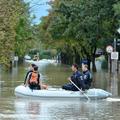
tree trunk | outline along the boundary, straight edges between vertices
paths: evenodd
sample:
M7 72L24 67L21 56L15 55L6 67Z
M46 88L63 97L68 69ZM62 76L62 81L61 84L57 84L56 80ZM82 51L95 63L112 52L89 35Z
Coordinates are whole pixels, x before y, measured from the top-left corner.
M88 63L87 61L88 65L88 68L90 71L90 67L91 61L88 57L87 59Z
M92 58L92 70L93 72L97 72L95 61L95 57L96 51L97 48L95 46Z
M92 60L92 70L93 72L97 72L96 66L95 63L95 57L93 57Z

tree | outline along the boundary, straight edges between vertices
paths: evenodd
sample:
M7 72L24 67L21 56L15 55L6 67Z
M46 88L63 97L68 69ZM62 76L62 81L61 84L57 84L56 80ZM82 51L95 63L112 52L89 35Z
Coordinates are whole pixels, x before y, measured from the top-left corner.
M19 19L17 24L16 25L15 33L16 31L15 41L15 47L14 45L15 49L15 54L19 56L19 57L23 57L28 50L33 46L34 42L34 37L33 33L34 29L32 29L33 27L31 25L32 18L30 17L29 8L29 4L25 4L24 2L21 2L20 8L22 8L22 10L19 15L18 17Z
M6 64L8 67L14 53L18 55L19 56L23 56L25 53L26 49L30 48L28 46L32 45L31 42L31 37L33 37L32 35L31 18L30 20L29 6L28 4L25 4L23 0L1 0L0 3L0 38L0 64Z
M18 0L14 1L15 0L9 0L9 2L6 0L1 0L0 3L0 12L1 10L0 15L0 37L1 35L0 40L0 64L3 64L8 65L9 61L10 61L10 57L14 49L15 32L15 30L14 30L18 19L17 19L16 15L17 13L13 11L16 11L16 6L17 6L19 2Z
M48 23L48 27L46 27L47 32L49 32L55 42L58 41L64 40L64 44L69 46L69 47L74 55L75 57L77 53L82 58L90 59L92 62L94 72L95 70L96 72L95 61L95 57L96 49L101 47L101 48L105 47L105 41L107 40L109 41L114 38L115 31L116 27L116 17L114 17L114 13L113 6L117 1L118 0L105 0L107 1L99 0L70 0L72 1L66 0L55 0L52 5L52 10L50 11Z

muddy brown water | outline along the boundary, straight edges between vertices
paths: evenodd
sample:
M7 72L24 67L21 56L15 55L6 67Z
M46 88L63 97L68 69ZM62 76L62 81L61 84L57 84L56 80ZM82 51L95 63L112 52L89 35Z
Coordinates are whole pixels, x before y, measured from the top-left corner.
M44 100L36 99L28 98L30 99L24 98L19 98L14 95L14 91L15 87L23 83L25 74L26 73L28 69L28 65L25 64L18 67L12 69L11 71L7 72L1 70L0 73L0 120L53 120L120 120L120 102L118 101L96 100L88 102L86 101L77 101L61 100L63 101L55 100ZM60 65L42 65L44 66L40 66L39 70L41 74L41 79L42 79L44 83L46 83L51 86L56 87L61 87L64 83L68 82L67 79L68 77L71 73L70 66ZM97 73L93 74L93 82L92 86L96 88L100 88L108 91L112 93L114 98L119 98L120 96L120 80L119 73L117 76L109 74L108 72L104 70L98 69Z

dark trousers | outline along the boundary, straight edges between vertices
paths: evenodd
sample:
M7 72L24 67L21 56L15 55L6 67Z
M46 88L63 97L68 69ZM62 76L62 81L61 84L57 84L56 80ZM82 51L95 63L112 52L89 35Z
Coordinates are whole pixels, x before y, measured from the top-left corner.
M73 91L80 91L71 83L66 83L68 84L64 84L62 87L62 89Z
M80 80L79 83L79 85L78 85L80 89L84 90L82 91L89 89L90 87L90 85L86 84L85 84L84 80Z
M30 89L35 90L40 90L41 89L39 84L34 83L30 83L29 85Z
M64 84L62 87L62 89L74 91L80 91L71 83L66 83L68 84ZM85 90L90 88L91 87L83 82L85 81L80 81L79 85L76 84L80 89L84 91Z

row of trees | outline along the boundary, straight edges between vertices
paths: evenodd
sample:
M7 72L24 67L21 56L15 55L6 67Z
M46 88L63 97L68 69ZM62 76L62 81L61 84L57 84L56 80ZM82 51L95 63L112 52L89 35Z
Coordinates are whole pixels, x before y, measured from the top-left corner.
M31 22L32 18L30 17L29 8L29 4L24 3L24 1L22 0L0 0L0 64L4 64L8 66L12 58L10 57L13 55L18 55L19 57L23 57L26 51L32 47L34 40L34 34L32 29Z
M80 59L85 58L91 61L93 66L93 70L96 71L95 62L95 56L97 48L101 48L104 50L106 46L107 45L112 43L114 37L116 37L116 30L119 26L120 10L120 4L119 0L68 0L54 0L51 5L51 10L50 8L49 15L43 18L42 17L42 22L38 26L40 33L42 33L43 42L54 47L55 49L55 47L61 51L61 54L63 58L63 63L67 63L69 64L75 62L80 62Z
M61 54L62 63L69 64L75 63L75 62L79 64L81 59L85 58L91 61L93 66L94 71L96 70L95 65L95 55L97 48L101 48L104 50L107 45L112 43L113 39L117 35L115 31L119 27L120 21L120 4L119 0L104 0L106 1L100 0L55 0L50 2L51 8L48 16L42 18L39 25L31 25L32 17L31 19L29 11L30 7L28 3L27 5L23 0L1 0L0 3L0 64L4 64L9 65L11 55L14 54L18 55L19 57L23 57L30 49L35 47L39 48L41 45L41 41L45 46L47 48L57 49Z

